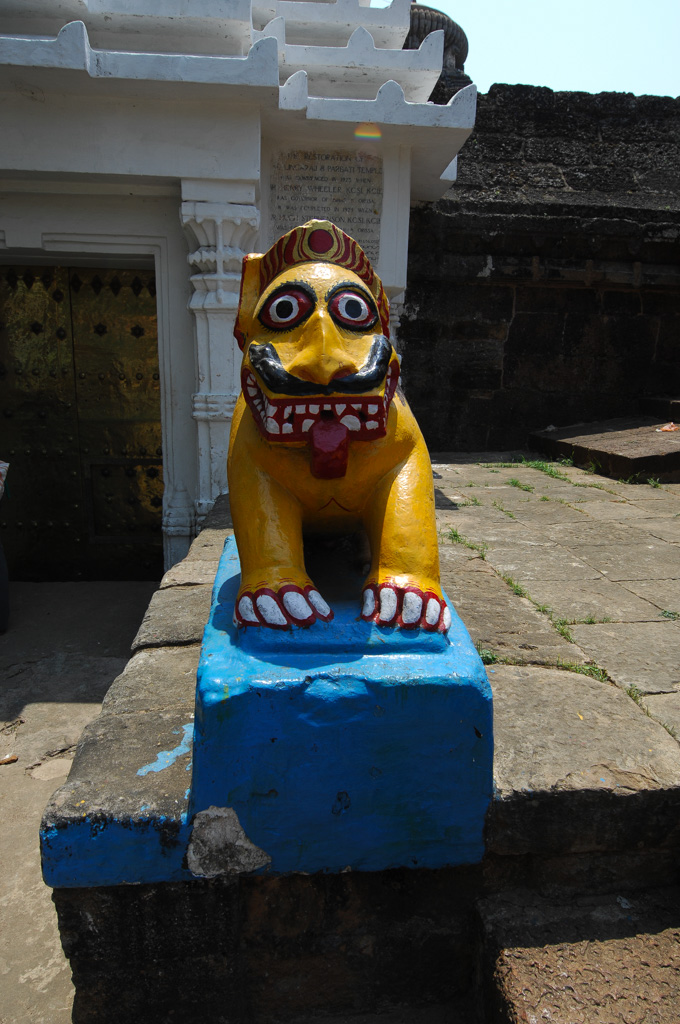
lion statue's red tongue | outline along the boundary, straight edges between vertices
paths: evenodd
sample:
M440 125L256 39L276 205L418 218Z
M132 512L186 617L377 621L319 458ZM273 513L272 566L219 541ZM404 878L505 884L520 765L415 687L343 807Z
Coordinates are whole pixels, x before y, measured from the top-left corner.
M336 419L321 419L314 424L309 432L312 452L311 471L314 477L322 479L333 479L342 477L346 475L349 446L349 431L347 427Z

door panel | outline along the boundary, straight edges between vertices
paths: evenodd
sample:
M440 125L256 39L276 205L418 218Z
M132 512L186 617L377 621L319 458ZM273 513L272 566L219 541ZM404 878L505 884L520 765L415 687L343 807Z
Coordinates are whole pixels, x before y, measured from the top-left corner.
M18 267L0 269L0 456L10 463L7 494L0 507L0 534L14 579L158 578L162 570L161 510L163 494L159 380L154 279L151 272Z

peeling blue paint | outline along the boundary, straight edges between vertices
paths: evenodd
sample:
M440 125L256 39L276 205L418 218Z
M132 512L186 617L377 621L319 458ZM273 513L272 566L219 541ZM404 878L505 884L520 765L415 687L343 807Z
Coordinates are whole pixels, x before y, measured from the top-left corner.
M43 875L46 884L52 887L76 887L103 886L146 882L191 880L194 876L182 866L190 832L185 814L174 819L161 815L122 821L114 818L92 818L88 814L78 821L69 822L68 827L43 826L41 830L41 848Z
M171 766L181 756L190 752L193 732L193 722L183 725L183 738L180 744L171 750L162 751L158 753L155 761L139 769L136 774L139 776L144 776L151 772L159 772ZM172 732L179 734L177 729Z

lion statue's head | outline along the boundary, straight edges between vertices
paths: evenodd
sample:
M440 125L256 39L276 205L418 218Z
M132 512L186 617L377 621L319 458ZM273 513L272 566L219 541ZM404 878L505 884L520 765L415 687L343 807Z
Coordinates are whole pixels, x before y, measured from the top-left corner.
M381 282L359 244L329 221L313 220L284 234L265 254L249 254L244 261L240 298L235 334L243 353L241 380L244 398L263 437L269 442L311 446L311 474L325 479L345 476L349 440L370 441L385 436L390 405L399 380L399 359L389 339L389 305Z

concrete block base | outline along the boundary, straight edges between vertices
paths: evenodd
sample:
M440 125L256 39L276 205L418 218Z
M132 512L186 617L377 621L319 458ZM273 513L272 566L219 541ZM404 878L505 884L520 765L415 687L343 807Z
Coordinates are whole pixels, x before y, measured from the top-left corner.
M493 736L491 691L482 662L454 608L447 635L379 626L359 620L361 577L332 601L335 619L306 629L270 630L258 627L237 630L232 622L234 603L241 579L235 540L229 539L220 563L199 666L190 817L196 816L188 864L195 875L220 875L235 860L244 862L240 870L266 867L270 872L366 870L478 863L483 858L483 824L492 793ZM314 577L322 593L329 591Z

